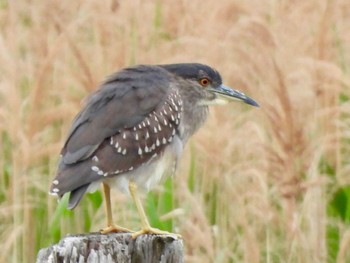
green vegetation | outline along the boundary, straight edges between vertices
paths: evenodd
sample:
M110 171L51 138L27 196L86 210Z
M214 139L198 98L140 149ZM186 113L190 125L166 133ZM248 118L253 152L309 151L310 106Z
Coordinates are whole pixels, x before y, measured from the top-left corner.
M106 226L102 195L100 191L85 196L79 206L73 211L66 210L67 196L57 203L55 198L48 195L49 186L54 176L60 150L71 121L80 108L82 99L95 89L105 76L123 67L133 64L159 64L191 61L204 62L218 69L222 74L226 84L247 93L261 104L260 110L236 104L212 108L209 121L186 147L177 175L143 198L151 224L155 227L182 234L186 245L186 262L299 263L350 263L350 71L349 1L228 1L81 1L0 1L0 242L2 246L0 262L34 262L39 249L50 245L69 233L94 232ZM112 200L115 223L136 230L141 226L131 198L113 190Z

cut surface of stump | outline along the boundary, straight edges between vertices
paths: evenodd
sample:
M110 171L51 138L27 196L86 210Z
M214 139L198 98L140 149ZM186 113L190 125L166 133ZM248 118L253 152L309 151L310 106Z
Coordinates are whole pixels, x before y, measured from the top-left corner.
M171 235L142 235L133 240L130 233L115 233L104 235L97 233L88 233L90 234L69 235L61 239L59 243L40 250L37 259L36 263L78 263L89 262L100 263L104 262L133 263L180 263L184 262L183 247L183 240Z

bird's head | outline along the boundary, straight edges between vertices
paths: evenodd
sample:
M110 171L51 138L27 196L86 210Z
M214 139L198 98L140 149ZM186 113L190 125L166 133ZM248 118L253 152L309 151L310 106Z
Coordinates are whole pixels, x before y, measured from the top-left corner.
M192 89L188 92L195 93L197 96L196 97L199 104L204 105L225 104L231 101L240 101L253 106L259 106L257 102L243 93L239 91L226 86L222 83L222 79L218 71L206 65L195 63L184 63L180 64L176 64L162 65L162 67L176 76L189 84L184 86Z

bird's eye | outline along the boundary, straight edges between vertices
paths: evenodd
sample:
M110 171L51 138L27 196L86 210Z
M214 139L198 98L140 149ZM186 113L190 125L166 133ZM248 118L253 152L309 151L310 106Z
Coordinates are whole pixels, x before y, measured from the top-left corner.
M204 87L208 86L210 84L210 80L207 78L201 78L199 81L200 85Z

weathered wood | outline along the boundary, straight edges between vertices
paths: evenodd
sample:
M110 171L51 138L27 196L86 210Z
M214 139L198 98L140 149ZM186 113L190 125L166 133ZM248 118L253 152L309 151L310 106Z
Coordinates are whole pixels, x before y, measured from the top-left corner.
M131 234L127 233L119 233L104 235L97 233L88 233L90 234L70 235L63 238L59 243L40 250L37 259L36 263L79 263L87 262L100 263L114 262L123 263L125 262L130 263L175 263L184 262L183 248L183 244L182 240L170 235L142 235L135 239L131 239Z

